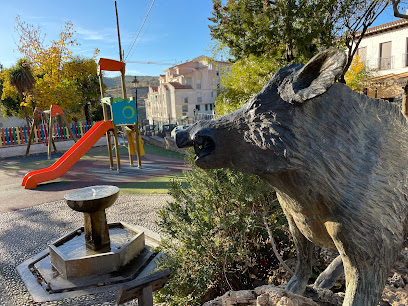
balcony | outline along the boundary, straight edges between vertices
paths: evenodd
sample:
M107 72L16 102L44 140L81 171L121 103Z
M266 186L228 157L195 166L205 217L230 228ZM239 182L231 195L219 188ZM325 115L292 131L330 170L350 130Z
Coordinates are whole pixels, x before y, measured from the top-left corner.
M393 69L394 67L394 57L392 56L390 57L383 57L379 58L378 63L378 69L381 70L386 70Z

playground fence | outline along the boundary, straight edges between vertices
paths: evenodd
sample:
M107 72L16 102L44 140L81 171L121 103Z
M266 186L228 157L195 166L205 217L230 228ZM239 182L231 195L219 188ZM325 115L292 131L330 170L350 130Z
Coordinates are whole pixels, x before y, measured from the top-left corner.
M5 147L19 145L26 145L30 136L30 130L26 126L20 127L0 128L0 147ZM45 124L41 124L34 127L34 136L32 140L32 144L39 143L43 143L48 146L48 132L47 134L48 126ZM65 124L54 123L53 127L54 133L54 141L61 141L68 140L72 139ZM96 122L84 122L75 122L71 123L71 128L76 137L77 138L81 138Z

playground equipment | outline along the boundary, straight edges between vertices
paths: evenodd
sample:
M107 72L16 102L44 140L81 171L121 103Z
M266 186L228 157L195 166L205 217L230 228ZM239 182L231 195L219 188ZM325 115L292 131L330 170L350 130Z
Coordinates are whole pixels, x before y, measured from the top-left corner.
M113 120L113 125L114 147L116 152L117 166L117 171L120 171L120 160L118 152L119 148L118 143L118 126L122 126L127 134L128 144L129 162L132 167L133 163L133 155L136 153L138 161L138 167L141 168L141 156L144 155L141 137L138 126L136 101L131 99L127 99L125 83L125 63L118 61L104 58L100 58L98 65L98 71L104 119L105 121L109 120ZM104 89L102 71L120 71L121 75L122 91L122 96L123 100L117 101L119 99L107 98L104 97ZM110 160L110 168L113 169L113 161L111 140L108 131L106 134L108 149ZM110 119L108 115L108 106L110 109Z
M104 120L97 123L58 160L51 166L47 168L27 173L22 181L22 185L27 189L35 188L39 183L55 179L63 175L105 134L106 135L110 165L110 169L113 169L113 151L111 137L113 135L114 143L114 147L117 164L117 171L119 172L121 167L120 163L118 133L118 126L122 128L127 135L130 166L133 165L133 155L137 154L139 169L141 166L141 156L144 154L141 137L138 127L137 116L136 101L131 99L127 101L124 85L124 63L112 60L100 58L98 69L101 93L101 101L103 109ZM122 77L122 82L123 100L117 102L112 98L104 98L103 82L102 77L102 70L117 71L120 69ZM49 113L50 115L49 128L52 132L52 120L56 117L65 121L68 125L61 109L53 104ZM49 137L48 157L50 157L51 151L51 145L53 142L53 137ZM47 113L38 110L35 117L42 116ZM76 140L71 130L70 129L71 136ZM28 144L27 152L30 149Z
M29 153L31 143L34 136L35 127L41 123L41 121L48 123L48 131L46 130L48 137L48 160L51 156L51 143L56 153L57 149L55 145L54 138L53 121L57 120L60 126L62 126L62 120L64 122L72 139L76 142L77 140L64 115L63 111L60 106L56 105L51 105L50 110L44 111L37 107L34 109L33 116L33 123L31 129L30 135L28 139L26 153L26 157ZM47 115L50 117L47 119Z

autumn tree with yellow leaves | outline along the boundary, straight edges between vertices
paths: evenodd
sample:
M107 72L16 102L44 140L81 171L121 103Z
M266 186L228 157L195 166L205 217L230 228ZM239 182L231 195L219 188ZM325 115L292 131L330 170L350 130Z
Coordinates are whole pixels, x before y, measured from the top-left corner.
M43 109L48 109L53 103L61 106L68 117L75 120L83 117L91 102L96 102L98 95L97 70L97 65L95 59L99 51L96 50L92 59L83 59L74 56L71 48L78 45L74 36L74 31L72 22L66 22L62 28L57 40L52 40L49 45L44 44L45 36L41 31L40 26L34 26L23 21L17 16L15 29L20 38L17 46L20 53L26 58L34 77L34 85L30 92L25 92L24 106L26 106L31 114L35 107L39 107ZM1 100L3 100L18 93L17 87L10 82L10 69L5 69L0 78L3 78L3 89ZM2 103L2 108L7 107Z
M349 69L348 70L345 75L345 78L346 84L354 90L358 91L362 91L364 87L364 83L365 83L367 79L373 76L373 71L366 67L363 60L356 54L353 59Z

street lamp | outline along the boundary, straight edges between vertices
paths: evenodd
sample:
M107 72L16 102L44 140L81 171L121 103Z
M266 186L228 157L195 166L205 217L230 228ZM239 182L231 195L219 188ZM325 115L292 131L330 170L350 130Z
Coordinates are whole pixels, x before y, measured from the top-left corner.
M135 100L136 106L137 118L138 120L136 121L139 121L139 115L137 105L138 107L137 103L138 105L137 100L137 85L139 82L136 76L134 76L134 78L132 82L134 84L135 92Z

